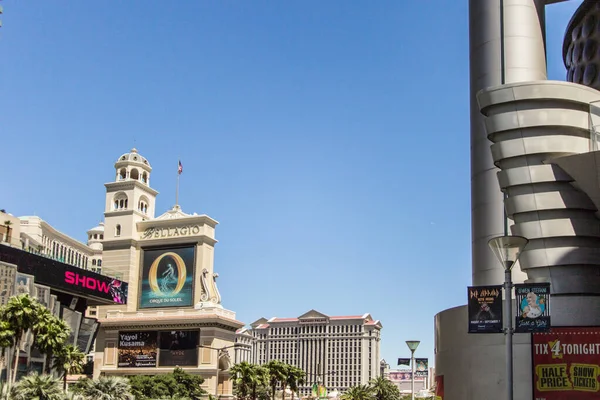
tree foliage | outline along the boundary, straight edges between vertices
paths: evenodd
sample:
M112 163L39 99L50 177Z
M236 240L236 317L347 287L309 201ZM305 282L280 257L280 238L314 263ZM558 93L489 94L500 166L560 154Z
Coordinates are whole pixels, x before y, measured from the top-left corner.
M342 400L371 400L375 399L375 392L374 388L370 385L356 385L358 386L353 386L348 389L341 397Z
M78 374L82 372L85 364L85 356L76 346L70 345L66 345L56 350L53 366L63 377L63 388L66 389L66 380L68 374Z
M13 400L63 400L65 396L59 380L49 375L44 375L32 374L22 378L12 389L10 398Z
M300 385L304 384L305 380L305 372L301 369L274 359L262 366L257 365L246 362L242 362L233 366L230 370L233 379L234 393L237 399L244 400L274 400L278 388L284 393L288 387L292 392L292 397L298 390Z
M400 392L397 386L392 382L388 379L382 376L380 376L371 380L369 384L373 391L373 394L376 400L400 400Z
M230 372L233 378L234 389L234 393L238 399L248 399L255 400L268 398L269 375L268 370L264 367L246 362L242 362L231 367Z
M288 373L290 366L278 360L271 360L265 364L265 368L267 369L268 375L269 384L271 391L272 400L275 400L275 395L277 387L280 385L282 386L282 391L284 391L287 383L287 379Z
M13 348L13 353L14 359L12 362L12 375L9 381L14 382L16 378L17 367L18 363L20 345L24 334L34 326L41 305L33 298L26 294L16 296L12 296L8 301L6 305L0 309L0 320L7 322L9 327L13 331L15 336Z
M204 380L202 377L189 374L180 368L176 368L172 373L161 375L148 376L142 375L132 376L129 378L133 394L140 400L170 398L185 398L193 400L198 400L207 393L200 387Z
M77 393L82 395L85 399L94 400L136 400L136 397L132 394L132 390L128 379L122 377L102 376L97 380L87 379L80 379L74 386L73 390Z
M63 350L69 335L69 327L64 321L55 316L35 299L26 294L10 297L6 305L0 308L0 346L3 355L6 348L11 348L14 359L12 361L12 374L9 378L9 382L14 382L16 377L19 349L25 333L32 332L34 345L39 349L41 353L46 355L48 360L48 366L53 355Z

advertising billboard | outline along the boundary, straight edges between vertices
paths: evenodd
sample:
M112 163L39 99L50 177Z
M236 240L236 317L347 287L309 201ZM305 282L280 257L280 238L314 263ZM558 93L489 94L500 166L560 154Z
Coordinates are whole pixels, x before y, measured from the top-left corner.
M141 286L139 302L139 308L183 307L193 305L193 291L195 246L186 246L188 247L144 249L143 253L140 284Z
M199 331L195 330L194 331L186 330L184 331L163 331L159 332L159 341L160 349L159 366L198 366L198 360Z
M15 287L14 291L15 295L20 295L25 294L33 296L34 294L34 276L18 272L16 275Z
M486 286L468 287L468 316L469 320L468 333L501 333L503 330L502 307L502 286Z
M549 332L541 333L533 333L532 341L533 359L533 372L534 398L548 400L591 400L600 398L600 328L583 328L573 327L553 328Z
M156 367L157 351L157 332L153 331L139 332L140 331L133 332L119 332L118 353L118 367L132 368L149 367Z
M35 297L38 301L41 304L45 307L48 308L50 307L50 288L46 286L42 285L36 284L34 285L35 289Z
M394 382L398 382L411 381L412 372L409 370L401 370L399 371L392 371L388 373L388 379ZM420 381L424 380L424 376L419 374L415 373L415 381Z
M528 332L543 332L549 330L551 325L550 318L550 284L546 283L542 284L519 284L515 285L516 304L517 309L516 314L515 332L521 333Z
M121 304L127 304L128 283L86 270L44 257L0 244L0 260L17 265L18 272L26 276L34 277L35 283L47 286L54 289L87 298L94 298L102 300L104 304L116 303ZM15 284L18 295L27 289L33 296L33 277L30 289Z
M8 265L0 262L0 306L6 305L10 297L13 295L17 271L17 267L13 265Z

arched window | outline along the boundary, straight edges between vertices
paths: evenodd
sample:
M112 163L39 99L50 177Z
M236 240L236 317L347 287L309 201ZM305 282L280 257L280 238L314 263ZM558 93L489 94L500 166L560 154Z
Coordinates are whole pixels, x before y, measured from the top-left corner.
M134 168L130 172L130 178L134 180L139 180L139 174L138 170Z
M142 213L146 214L148 209L148 204L149 202L146 196L141 196L138 203L138 211L142 212Z
M98 239L98 234L95 234L93 235L94 239Z
M121 234L121 225L117 224L115 230L115 236L120 236Z
M90 233L89 238L90 241L92 239L92 235Z
M100 234L100 240L103 240L103 234Z
M147 172L143 172L141 177L141 181L144 183L147 183L148 179L148 177Z
M128 205L128 200L127 195L123 192L118 192L114 197L114 210L118 210L127 209Z
M97 266L101 267L102 265L102 260L98 259L100 260L97 260Z
M127 169L123 168L119 171L119 178L120 180L124 180L126 177L126 170Z

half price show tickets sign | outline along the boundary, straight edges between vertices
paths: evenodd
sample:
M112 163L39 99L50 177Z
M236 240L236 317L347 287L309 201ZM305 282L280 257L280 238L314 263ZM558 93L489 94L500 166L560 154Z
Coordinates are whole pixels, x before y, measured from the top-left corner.
M586 328L570 327L568 328L551 328L551 332L541 333L534 333L532 341L533 351L534 399L542 400L583 400L600 399L600 328Z

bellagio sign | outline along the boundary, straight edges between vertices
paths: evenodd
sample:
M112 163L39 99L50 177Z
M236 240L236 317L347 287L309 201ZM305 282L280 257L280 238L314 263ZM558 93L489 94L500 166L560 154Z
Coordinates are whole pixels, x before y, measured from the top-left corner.
M175 227L151 227L146 229L142 235L142 239L159 238L166 238L186 236L190 236L199 235L201 230L199 225L187 225L189 226Z

